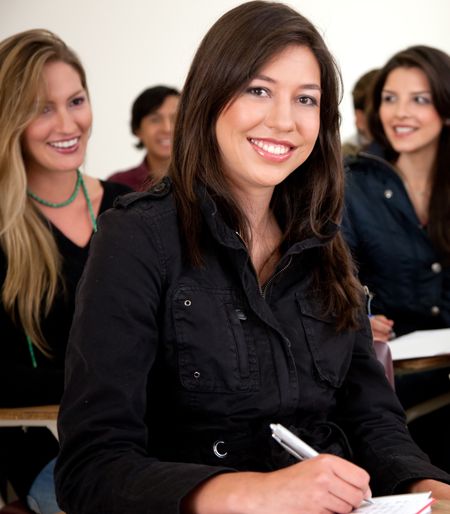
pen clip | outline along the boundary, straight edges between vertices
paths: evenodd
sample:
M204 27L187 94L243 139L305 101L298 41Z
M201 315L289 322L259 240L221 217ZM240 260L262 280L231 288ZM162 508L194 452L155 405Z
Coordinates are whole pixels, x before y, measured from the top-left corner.
M276 434L272 434L272 437L288 452L299 460L304 460L304 457L299 454L293 449L281 440Z

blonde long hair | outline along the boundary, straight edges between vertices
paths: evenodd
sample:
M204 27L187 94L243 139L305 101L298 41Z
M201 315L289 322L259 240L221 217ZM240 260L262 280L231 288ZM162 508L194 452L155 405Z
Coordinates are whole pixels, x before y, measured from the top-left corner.
M55 34L43 29L23 31L0 42L0 244L6 258L7 267L5 280L1 292L4 308L15 322L23 327L24 332L43 353L50 355L49 349L41 330L41 318L48 314L56 294L60 277L61 258L56 243L47 223L27 196L27 177L21 145L21 140L24 130L38 113L40 96L42 89L42 73L46 63L58 61L69 64L78 72L82 85L87 90L85 72L76 54Z

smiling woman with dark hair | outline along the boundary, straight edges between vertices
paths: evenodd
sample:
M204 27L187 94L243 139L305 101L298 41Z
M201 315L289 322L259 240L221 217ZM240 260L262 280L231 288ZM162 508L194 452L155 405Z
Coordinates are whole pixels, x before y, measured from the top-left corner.
M393 332L398 336L419 330L450 328L450 56L437 48L419 45L402 50L390 58L377 75L371 99L370 126L375 142L356 157L348 159L347 205L344 232L357 263L360 279L373 293L371 325L375 339L386 341ZM418 443L434 461L450 472L450 446L445 444L450 430L450 406L423 417L410 425L410 429ZM396 380L396 392L405 408L449 392L450 387L448 368L399 376Z
M56 471L60 502L69 514L106 513L284 513L348 513L373 493L431 489L436 496L450 498L449 476L431 464L408 436L403 412L374 354L369 324L364 312L362 287L355 278L352 261L338 229L343 205L343 179L339 135L339 77L334 61L318 32L307 19L281 3L255 1L242 4L221 17L202 40L183 88L174 135L174 152L168 176L147 193L128 196L103 218L79 293L67 362L66 388L59 423L62 447ZM270 423L283 423L323 455L299 463L271 439Z

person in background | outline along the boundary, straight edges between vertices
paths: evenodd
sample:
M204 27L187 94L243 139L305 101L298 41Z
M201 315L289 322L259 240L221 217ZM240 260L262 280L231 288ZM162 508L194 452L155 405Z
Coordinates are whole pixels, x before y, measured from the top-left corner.
M84 174L79 169L84 160L92 123L92 115L84 69L75 53L56 35L46 30L28 30L5 39L0 44L0 277L1 292L0 313L0 407L13 407L59 404L63 390L65 351L74 308L75 290L86 260L92 235L96 231L98 214L108 209L119 194L131 191L127 187L102 181ZM60 510L56 502L52 470L59 445L45 428L30 428L25 432L18 428L3 428L0 432L0 467L3 479L8 479L21 500L28 496L29 507L44 514L52 514Z
M108 180L114 182L125 184L137 191L142 190L150 185L159 181L167 172L172 151L173 130L180 94L176 89L160 85L145 90L135 100L132 107L131 129L133 134L140 140L135 146L140 149L146 148L146 156L140 165L131 169L117 172L110 176Z
M346 162L348 169L344 233L357 263L361 282L367 286L373 296L370 321L375 340L387 341L394 333L398 336L418 330L450 328L450 56L441 50L426 46L413 46L395 54L378 73L373 87L369 126L375 142L356 157L349 157ZM450 390L449 367L438 370L397 377L396 390L405 408ZM433 461L450 471L450 447L448 440L450 412L448 407L441 412L442 422L423 419L424 429L422 434L414 434L419 443L432 457ZM438 431L442 433L442 438L436 437Z
M437 498L450 498L450 476L434 466L412 441L406 429L404 414L374 353L361 284L356 279L352 259L338 228L342 216L344 178L339 135L339 73L319 32L300 14L280 2L251 1L240 5L223 15L206 34L194 58L183 89L174 135L174 151L168 176L146 193L129 195L103 216L80 286L66 361L66 386L59 418L61 449L56 468L58 498L68 514L107 513L222 513L347 513L372 494L431 490ZM286 425L322 454L300 463L271 438L270 422Z
M350 155L356 155L362 149L370 143L372 139L368 125L367 116L367 101L370 95L370 89L376 76L378 69L372 69L361 76L356 82L352 91L352 95L355 121L356 133L353 137L344 142L342 146L342 150L344 157Z

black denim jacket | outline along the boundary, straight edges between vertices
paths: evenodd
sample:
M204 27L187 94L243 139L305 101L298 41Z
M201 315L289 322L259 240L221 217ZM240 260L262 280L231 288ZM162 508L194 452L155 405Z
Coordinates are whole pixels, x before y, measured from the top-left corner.
M77 305L67 356L66 385L59 423L62 448L57 467L58 502L68 514L176 513L182 498L199 483L214 474L236 470L272 470L294 462L270 437L269 423L280 422L292 428L320 452L332 452L354 460L370 472L374 494L389 493L411 479L422 477L450 478L432 465L409 438L403 414L373 352L368 322L358 331L336 332L333 319L322 316L319 299L327 292L310 288L311 269L318 264L317 247L327 243L314 238L294 244L282 257L276 272L265 288L260 289L243 242L221 219L211 199L205 197L202 206L206 227L204 237L204 266L196 269L187 266L169 180L149 193L128 195L111 211L102 216L78 294Z

